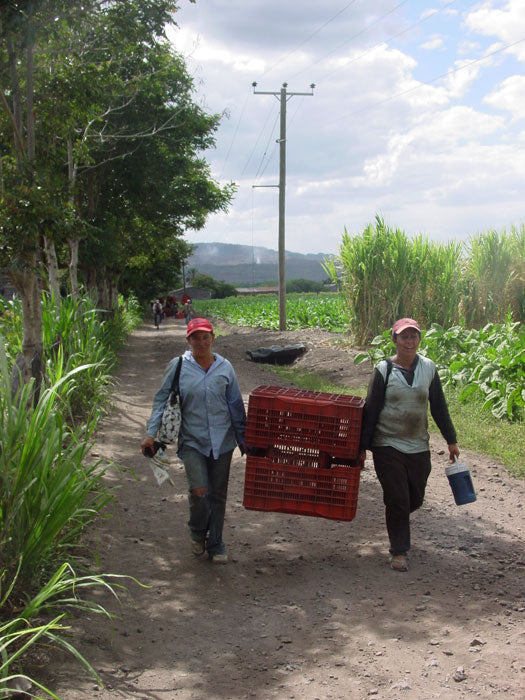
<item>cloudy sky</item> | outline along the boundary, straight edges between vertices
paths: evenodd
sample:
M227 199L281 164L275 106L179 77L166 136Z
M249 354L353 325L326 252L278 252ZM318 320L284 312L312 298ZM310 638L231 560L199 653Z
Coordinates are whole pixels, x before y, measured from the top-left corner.
M206 152L213 176L220 183L235 181L239 189L228 213L212 216L203 230L187 234L190 242L216 241L278 248L278 188L258 186L279 184L279 100L277 96L253 94L252 82L257 81L256 91L279 92L285 81L289 92L309 92L314 82L313 96L291 96L287 99L286 186L286 250L305 253L337 253L344 228L354 235L379 216L411 236L420 233L435 241L464 240L479 232L525 223L525 0L404 0L197 0L196 4L181 0L176 29L169 34L177 50L184 55L197 88L197 100L209 111L224 113L215 150Z

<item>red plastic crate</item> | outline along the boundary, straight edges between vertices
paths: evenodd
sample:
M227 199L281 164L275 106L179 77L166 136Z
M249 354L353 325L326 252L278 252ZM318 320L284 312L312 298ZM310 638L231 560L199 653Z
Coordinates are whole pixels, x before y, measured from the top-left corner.
M325 451L334 456L352 458L358 454L364 399L360 397L338 394L333 394L261 385L250 394L247 413L246 444L255 447L267 447L274 444L283 444L317 448Z
M357 467L339 466L335 465L330 468L277 463L268 458L247 455L243 504L246 509L312 516L345 521L350 521L355 517L361 469ZM305 459L313 464L314 455L296 456L296 460Z

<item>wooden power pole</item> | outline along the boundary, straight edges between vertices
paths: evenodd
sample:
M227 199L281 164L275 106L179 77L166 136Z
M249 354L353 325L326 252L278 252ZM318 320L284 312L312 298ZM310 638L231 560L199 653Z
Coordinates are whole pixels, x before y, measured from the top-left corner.
M315 84L311 83L311 92L287 92L287 83L283 83L282 88L278 91L259 91L255 90L257 83L253 81L252 86L254 90L254 94L273 95L280 100L280 137L278 141L280 148L279 173L279 222L278 245L279 273L279 330L286 330L286 286L285 263L285 199L286 177L286 109L287 101L294 96L312 96Z

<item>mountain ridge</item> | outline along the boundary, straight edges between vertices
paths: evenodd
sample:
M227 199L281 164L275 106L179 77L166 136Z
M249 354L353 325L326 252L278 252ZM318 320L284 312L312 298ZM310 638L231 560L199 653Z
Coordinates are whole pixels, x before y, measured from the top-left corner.
M248 245L212 242L194 244L194 249L186 264L186 269L194 268L198 273L207 274L216 280L238 285L252 285L271 280L277 280L279 275L278 251L260 246L253 247ZM285 250L286 280L301 278L321 282L325 280L328 276L322 265L325 259L334 257L328 253L304 254Z

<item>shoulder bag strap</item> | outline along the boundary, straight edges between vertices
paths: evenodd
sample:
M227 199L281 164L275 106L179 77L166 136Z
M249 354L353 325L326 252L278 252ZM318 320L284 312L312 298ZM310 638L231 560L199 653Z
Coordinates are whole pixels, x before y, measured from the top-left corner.
M184 357L180 356L177 365L170 389L170 397L173 403L174 394L176 396L180 395L179 394L179 381L181 369L183 358Z

